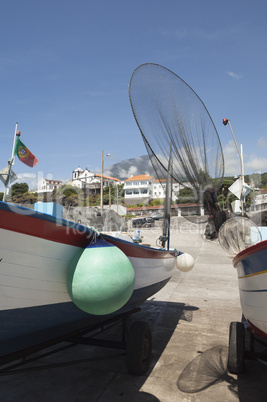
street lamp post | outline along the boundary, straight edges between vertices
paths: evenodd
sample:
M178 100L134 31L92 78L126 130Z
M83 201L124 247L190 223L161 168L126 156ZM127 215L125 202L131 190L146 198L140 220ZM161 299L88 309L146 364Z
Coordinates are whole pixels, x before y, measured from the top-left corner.
M100 207L102 211L103 209L103 172L104 162L103 151L102 149L101 156L101 181L100 198ZM105 155L108 156L110 156L110 154Z

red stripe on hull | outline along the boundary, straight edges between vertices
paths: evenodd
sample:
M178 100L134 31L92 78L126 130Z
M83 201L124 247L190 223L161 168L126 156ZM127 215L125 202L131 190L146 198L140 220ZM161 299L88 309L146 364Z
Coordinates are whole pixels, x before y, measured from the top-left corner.
M104 236L105 240L119 248L129 257L141 258L152 259L158 259L173 258L177 256L177 251L169 251L152 248L151 248L133 243L124 241L120 239L112 237L107 235L102 235Z
M258 243L245 249L237 254L234 258L233 261L233 265L236 266L236 264L249 256L264 250L267 249L267 240L265 240L263 241Z
M23 215L9 211L0 210L0 216L1 228L31 236L37 237L52 241L75 246L85 248L93 237L93 233L79 231L78 228L67 226L60 224L60 220L57 222L51 222L47 220L35 218L27 215Z

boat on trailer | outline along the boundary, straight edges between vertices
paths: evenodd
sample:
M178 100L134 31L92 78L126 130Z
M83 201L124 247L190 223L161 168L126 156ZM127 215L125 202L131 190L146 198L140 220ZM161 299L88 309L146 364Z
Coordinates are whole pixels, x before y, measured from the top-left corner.
M234 257L233 264L237 271L240 299L242 311L251 328L253 333L262 337L267 341L267 268L266 264L267 260L267 240L264 240L243 250Z
M94 229L47 214L0 201L0 316L1 320L0 339L0 358L20 347L23 338L28 346L31 333L39 335L31 338L31 344L40 342L42 330L53 332L53 328L61 326L73 326L80 321L83 326L101 324L112 318L136 309L148 298L165 286L175 271L180 257L185 258L176 250L167 250L160 248L153 248L108 235L97 233Z
M243 373L245 366L245 359L251 359L260 361L266 365L266 357L262 351L267 348L267 272L266 268L267 252L267 240L264 240L250 246L239 252L233 259L233 265L236 269L238 278L240 302L243 315L241 321L234 321L230 323L229 334L228 369L230 373L235 374ZM246 329L248 330L249 338L249 345L247 345L246 336ZM256 348L256 344L263 345L260 349Z
M240 373L244 370L245 364L245 358L260 358L255 348L255 340L267 346L267 272L266 268L267 254L267 240L262 240L261 232L254 222L246 217L241 216L229 219L224 223L220 229L218 238L219 242L222 247L232 259L232 264L236 270L238 279L240 303L243 315L241 322L235 321L230 323L229 338L228 371L234 374ZM250 336L250 345L246 346L246 328Z

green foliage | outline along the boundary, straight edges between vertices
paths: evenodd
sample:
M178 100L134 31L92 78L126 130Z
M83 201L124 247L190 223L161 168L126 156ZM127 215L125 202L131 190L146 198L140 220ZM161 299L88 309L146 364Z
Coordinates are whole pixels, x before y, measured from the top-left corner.
M71 194L67 197L65 197L64 202L64 204L62 205L73 206L79 206L79 198L78 194L74 193Z
M199 183L201 183L205 185L208 183L210 183L212 180L210 175L205 171L201 168L199 169L201 170L199 170L197 178Z
M103 192L103 204L105 205L109 205L109 201L112 204L116 204L117 202L117 195L120 204L124 204L124 193L123 184L116 186L118 185L114 185L110 184L109 186L104 187Z
M28 192L27 192L23 194L17 194L12 196L12 202L16 203L17 204L33 204L37 202L38 201L38 197L36 194Z
M149 201L149 205L152 206L159 206L164 204L164 200L159 199L156 199Z
M3 192L0 192L0 199L2 202L4 194Z
M51 200L50 201L58 203L63 205L70 206L79 206L80 204L79 200L82 196L82 192L79 188L68 185L65 185L57 189L54 189L52 193L48 194L47 199L47 201Z
M128 208L145 207L148 205L145 203L138 203L134 204L128 205Z
M66 198L71 197L69 196L77 195L78 193L78 188L70 187L66 187L63 192L63 194L65 197Z
M29 191L29 187L27 183L16 183L11 186L11 196L13 201L13 197L16 196L24 194L28 192Z
M234 177L225 177L223 180L223 181L220 188L217 193L217 195L223 194L226 195L230 186L234 183L235 180Z
M180 190L179 195L177 202L178 204L182 204L191 203L195 201L195 198L194 193L192 189L184 188Z

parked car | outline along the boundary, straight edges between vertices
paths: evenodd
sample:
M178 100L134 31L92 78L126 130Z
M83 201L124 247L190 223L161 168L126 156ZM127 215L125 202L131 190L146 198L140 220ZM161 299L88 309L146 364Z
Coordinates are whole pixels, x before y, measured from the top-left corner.
M153 218L149 217L143 217L141 218L136 218L132 220L132 226L133 228L148 227L153 227L155 224L155 222Z
M164 217L163 213L159 213L155 212L150 216L155 220L163 219Z

